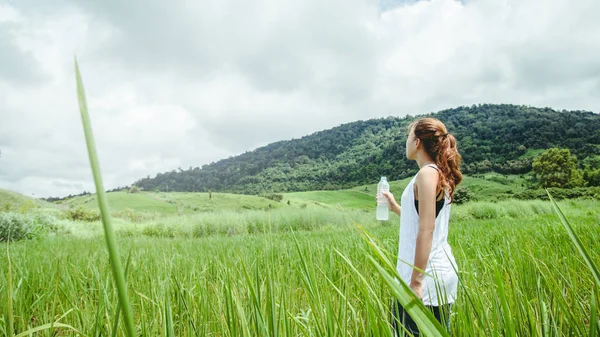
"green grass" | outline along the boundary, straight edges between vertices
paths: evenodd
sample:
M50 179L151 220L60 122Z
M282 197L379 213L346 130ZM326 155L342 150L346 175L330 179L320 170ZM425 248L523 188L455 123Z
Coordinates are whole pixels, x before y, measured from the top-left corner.
M303 207L303 205L325 207L340 207L343 209L362 209L369 210L374 208L375 202L374 196L368 193L352 190L343 190L339 191L317 191L305 192L285 193L282 202L286 204L289 199L290 205Z
M544 149L527 149L526 153L525 153L519 157L520 159L529 158L533 158L537 157L546 150Z
M162 192L150 192L128 193L123 191L107 193L108 203L112 211L122 211L131 210L137 212L171 214L197 212L207 212L229 210L245 210L268 209L271 204L271 208L280 207L281 203L261 197L254 196L220 193L213 193L209 199L209 193L197 193L175 192L164 193ZM98 210L98 206L95 194L86 196L80 196L63 201L61 204L74 208L81 207L91 210Z
M222 193L191 193L184 192L164 193L158 192L156 193L148 192L151 197L178 205L181 208L188 212L204 212L234 210L236 211L249 210L263 210L273 208L282 207L281 203L272 200L257 196Z
M107 194L108 202L109 206L112 211L121 211L129 209L140 212L155 212L169 214L177 213L177 208L175 204L171 204L153 197L146 193L136 193L132 194L125 192L112 192ZM61 204L74 208L81 207L91 210L98 210L98 203L95 195L76 197L65 201Z
M524 183L524 180L514 175L507 176L498 174L488 174L482 176L485 178L478 178L467 176L465 176L462 184L460 185L467 187L472 194L479 200L492 200L504 194L513 194L521 191L526 188L520 184Z
M84 134L97 195L98 204L104 229L104 236L107 248L114 281L117 288L119 308L122 314L126 330L127 336L132 337L136 335L132 308L129 299L127 288L125 281L124 274L119 257L119 247L116 241L116 236L113 227L107 199L105 193L102 177L90 120L87 108L86 98L79 68L76 59L74 60L77 95ZM55 321L52 318L51 322Z
M403 190L408 184L411 181L412 177L411 177L400 180L389 181L390 187L390 191L398 198L399 198ZM378 181L371 184L364 185L355 187L350 190L369 194L374 197L377 191L377 187Z
M17 212L24 213L37 208L55 208L55 205L36 199L25 196L19 193L7 190L0 189L0 211L9 212Z
M353 219L364 225L390 257L395 256L398 242L398 216L385 223L373 222L374 212L310 209L282 208L270 211L200 213L162 218L162 228L176 234L156 237L143 234L146 223L133 224L120 220L114 222L117 233L131 228L129 235L118 235L122 262L131 251L131 265L127 281L139 336L160 336L172 327L175 336L240 336L273 335L390 336L388 313L392 292L370 259L372 253L353 225ZM452 207L453 217L449 239L460 270L461 285L452 318L453 336L591 336L590 311L599 304L593 276L547 201L505 201L496 203L478 202ZM68 324L87 336L109 335L115 322L114 314L118 302L102 237L100 231L94 236L61 235L11 244L14 326L19 332L65 315L59 323ZM600 202L591 200L572 200L559 202L594 264L600 263L600 251L595 248L600 237ZM7 275L0 274L0 312L5 312ZM6 249L0 252L0 270L7 270ZM215 232L193 236L195 228L210 228ZM72 223L88 230L100 224ZM0 337L7 323L2 316L0 320ZM61 329L62 336L77 335ZM250 232L251 225L264 230Z
M359 186L348 190L332 191L319 191L288 193L284 194L284 202L290 200L292 204L302 203L309 206L332 207L339 205L344 208L351 209L358 209L371 210L374 206L377 184L372 184ZM503 195L509 195L523 190L524 179L514 175L507 176L498 174L491 173L482 176L482 178L466 176L460 186L466 186L477 199L477 200L488 201L494 200ZM404 189L413 177L390 182L390 190L398 201Z
M345 190L329 191L318 191L283 193L283 201L277 202L263 197L246 195L222 193L212 193L210 197L208 193L177 192L151 192L129 193L123 191L107 193L108 202L112 212L122 212L157 213L166 215L205 212L260 210L279 208L286 208L330 209L335 208L365 210L373 210L377 184L369 184ZM524 179L517 175L507 176L491 173L477 177L465 176L462 186L466 186L479 201L492 201L503 195L509 196L513 193L523 191ZM81 207L91 210L98 210L97 201L95 195L75 197L58 203L62 205L73 208ZM412 178L390 182L390 190L395 196L399 200L403 190Z

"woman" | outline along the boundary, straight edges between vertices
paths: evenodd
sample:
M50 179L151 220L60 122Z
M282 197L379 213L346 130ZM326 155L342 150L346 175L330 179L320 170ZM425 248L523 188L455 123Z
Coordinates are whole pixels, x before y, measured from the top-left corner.
M400 215L400 234L397 270L402 279L433 313L438 320L449 330L450 324L449 318L451 306L456 298L458 279L456 272L456 264L450 247L447 241L450 206L456 186L463 180L459 168L461 157L457 149L455 137L448 133L444 124L435 118L423 118L409 125L409 134L406 144L406 155L408 159L415 160L419 167L419 171L404 190L401 199L402 210L390 192L383 193L387 199L390 210ZM398 323L417 337L419 332L415 323L399 304L395 305L393 325L397 334L404 330ZM424 270L425 274L418 270Z

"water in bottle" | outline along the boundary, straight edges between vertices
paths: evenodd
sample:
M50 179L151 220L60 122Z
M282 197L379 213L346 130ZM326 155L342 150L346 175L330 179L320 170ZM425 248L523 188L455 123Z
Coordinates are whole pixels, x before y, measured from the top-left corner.
M381 192L389 192L389 184L387 181L386 177L382 177L378 185L377 192L377 204L376 219L386 221L389 217L389 212L388 201L386 197Z

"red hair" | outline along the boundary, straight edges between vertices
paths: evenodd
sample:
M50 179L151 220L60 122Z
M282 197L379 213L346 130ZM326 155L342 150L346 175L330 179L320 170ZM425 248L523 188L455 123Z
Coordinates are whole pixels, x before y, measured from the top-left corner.
M447 132L445 125L440 120L433 118L422 118L410 124L409 129L414 131L415 138L419 139L422 143L425 150L437 165L440 172L440 177L437 189L438 191L448 189L449 195L452 201L456 186L464 179L459 167L462 161L462 158L458 151L455 137Z

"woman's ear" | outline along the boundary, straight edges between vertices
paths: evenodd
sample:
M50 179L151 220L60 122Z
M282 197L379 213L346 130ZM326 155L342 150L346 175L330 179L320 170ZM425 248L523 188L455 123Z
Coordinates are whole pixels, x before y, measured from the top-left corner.
M420 139L419 139L415 137L415 148L418 149L420 145L421 144Z

